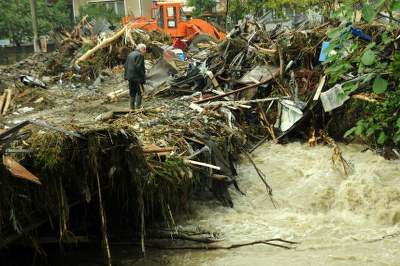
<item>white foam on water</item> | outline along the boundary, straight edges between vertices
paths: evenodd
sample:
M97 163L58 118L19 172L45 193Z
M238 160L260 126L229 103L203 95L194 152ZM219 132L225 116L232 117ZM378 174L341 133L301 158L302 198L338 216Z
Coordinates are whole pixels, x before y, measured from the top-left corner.
M180 221L180 227L185 230L200 229L217 233L228 244L277 238L301 242L296 249L289 251L266 246L250 246L237 249L213 251L186 251L167 253L172 265L318 265L322 264L345 265L400 265L400 162L386 160L370 152L361 152L364 147L357 145L340 145L344 158L353 166L353 171L347 176L340 174L332 164L332 149L326 146L309 147L307 144L295 143L284 145L266 143L251 155L258 167L267 177L267 181L272 188L276 209L272 205L266 189L250 162L244 158L239 166L238 185L247 196L242 196L232 186L230 190L235 207L231 209L222 207L219 202L194 202L191 206L193 215L188 221L186 217Z

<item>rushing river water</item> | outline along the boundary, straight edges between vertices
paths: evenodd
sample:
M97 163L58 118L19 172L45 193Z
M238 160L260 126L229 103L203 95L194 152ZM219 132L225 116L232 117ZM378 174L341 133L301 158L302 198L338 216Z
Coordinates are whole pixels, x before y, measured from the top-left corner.
M310 147L306 144L294 143L283 145L266 143L252 154L252 158L259 168L267 177L273 191L276 208L272 205L265 187L251 164L244 157L239 167L238 185L247 195L242 197L233 187L231 193L235 206L231 209L222 207L216 202L193 202L192 207L194 214L189 221L184 217L179 223L183 230L195 230L199 228L217 233L225 241L221 244L225 245L275 238L279 238L299 242L296 249L290 250L264 245L249 246L226 250L202 251L162 251L148 250L148 258L160 259L166 261L171 265L321 265L400 265L400 160L389 161L370 152L362 152L363 147L356 145L340 146L344 158L352 164L354 170L348 177L341 175L332 165L332 149L325 146ZM160 265L152 260L139 261L137 265Z

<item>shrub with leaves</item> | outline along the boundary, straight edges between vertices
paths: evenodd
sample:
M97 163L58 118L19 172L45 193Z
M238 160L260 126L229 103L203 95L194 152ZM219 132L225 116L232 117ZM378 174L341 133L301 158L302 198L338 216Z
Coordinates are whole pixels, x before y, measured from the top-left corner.
M81 17L86 16L86 15L90 18L95 19L104 18L110 22L114 24L119 23L121 22L122 16L117 14L113 9L111 9L107 8L104 4L100 3L88 3L88 4L80 6L79 9L79 13Z
M15 45L20 46L24 41L32 39L33 35L32 29L31 12L29 0L17 0L9 1L11 0L4 1L0 1L0 38L10 39ZM72 27L72 22L70 19L70 12L67 7L65 0L50 1L44 0L37 0L37 15L39 35L46 35L51 29L62 26L68 30Z
M329 32L328 37L331 44L325 52L330 53L328 59L323 63L327 65L325 72L329 77L329 82L331 86L338 83L342 84L344 93L338 97L345 97L362 92L371 92L373 96L378 96L379 100L365 101L359 103L364 110L362 119L357 122L355 126L345 133L344 137L348 137L353 134L381 145L397 145L400 141L400 85L399 81L400 55L395 51L398 44L396 38L400 33L397 24L392 23L386 24L373 23L379 17L383 17L381 12L385 7L385 0L364 3L362 7L362 21L356 24L350 23L355 15L352 2L348 1L344 4L334 13L334 17L341 19L341 26ZM393 1L387 10L389 14L400 9L400 1ZM346 74L350 74L355 78L349 81L343 80ZM391 22L396 20L389 16Z

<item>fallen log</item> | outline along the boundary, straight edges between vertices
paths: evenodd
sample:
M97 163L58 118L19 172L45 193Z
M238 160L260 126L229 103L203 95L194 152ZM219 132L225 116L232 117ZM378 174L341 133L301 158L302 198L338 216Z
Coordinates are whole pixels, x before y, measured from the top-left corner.
M131 27L131 23L128 24L118 32L112 36L106 39L100 43L90 50L80 57L75 61L75 64L79 64L82 61L84 61L88 59L89 57L102 48L107 45L118 39L119 37L123 35L128 27Z

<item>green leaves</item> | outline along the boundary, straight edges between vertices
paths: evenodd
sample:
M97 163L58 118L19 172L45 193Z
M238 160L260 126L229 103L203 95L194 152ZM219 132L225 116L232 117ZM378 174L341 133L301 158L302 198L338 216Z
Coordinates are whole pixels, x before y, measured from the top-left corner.
M343 29L337 28L333 30L328 33L328 37L332 40L336 40L337 39L341 36Z
M380 0L376 2L373 6L373 7L375 10L379 10L382 6L387 0Z
M355 134L358 136L360 136L362 133L364 129L363 120L361 120L357 122L357 125L355 129Z
M381 131L379 136L377 140L377 143L381 145L384 144L385 140L386 142L387 137L385 133L386 132Z
M400 10L400 1L392 1L392 3L390 7L390 9L391 11L395 11Z
M344 12L346 11L347 7L348 6L344 5L342 6L333 13L332 17L335 18L336 18Z
M345 132L344 137L345 138L349 136L354 133L354 132L356 129L356 127L354 127L350 129Z
M389 44L392 40L392 39L388 37L388 33L386 30L382 35L382 41L384 44L385 45Z
M338 98L346 99L345 98L349 96L349 94L353 92L358 89L359 85L359 83L346 83L343 87L343 91L344 91L343 95L340 94L339 93Z
M29 0L7 1L0 1L0 39L11 39L15 45L20 45L27 39L31 39L33 35L32 30L30 5ZM49 4L47 0L37 0L37 12L39 35L47 35L50 29L62 26L68 30L72 25L69 15L70 15L65 0L51 1L53 4Z
M373 91L378 94L381 94L385 92L388 86L388 82L379 75L377 75L374 81L373 86Z
M376 16L377 11L373 9L373 7L372 6L368 4L364 4L362 11L362 16L365 20L369 22L373 22Z
M194 7L193 14L194 12L195 17L199 17L203 15L203 13L208 13L215 14L216 6L217 4L215 0L188 0L187 5L190 6Z
M327 66L325 72L329 77L329 84L344 83L343 75L349 72L359 77L365 74L369 74L362 80L358 80L358 83L354 82L348 82L342 85L344 93L338 96L340 97L348 95L360 88L364 88L376 94L384 95L376 101L370 102L356 100L349 103L358 110L353 113L360 117L356 124L345 132L344 137L354 136L358 139L363 139L363 141L371 141L379 145L392 145L400 142L400 117L392 115L397 113L399 109L400 97L400 53L393 48L393 41L398 35L397 31L398 27L390 22L378 35L374 35L373 41L367 42L354 34L346 33L346 29L335 29L328 33L332 47L336 47L336 55L329 58L324 62ZM363 1L362 18L365 22L372 23L377 17L382 8L392 11L383 5L388 1L380 0L375 1ZM346 2L335 15L341 16L345 16L350 4ZM398 1L393 1L391 5L391 10L400 10L400 0ZM367 32L367 30L363 27L365 25L353 24L354 28ZM356 75L355 70L359 72Z
M361 56L361 61L364 65L368 66L372 65L375 61L376 56L374 52L371 50L370 49L366 49L362 57Z
M116 14L114 10L101 3L88 3L90 4L86 4L79 7L79 13L82 17L86 15L90 18L96 19L96 20L102 17L114 23L119 23L121 20L121 15Z

